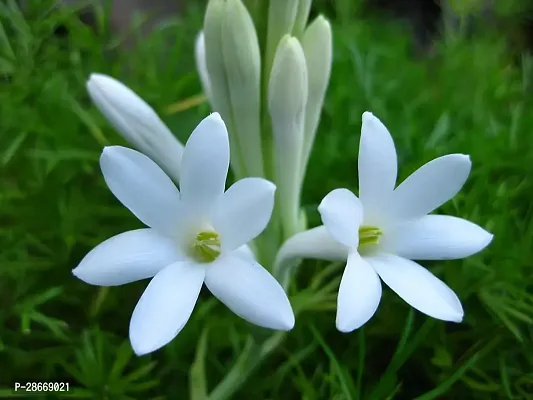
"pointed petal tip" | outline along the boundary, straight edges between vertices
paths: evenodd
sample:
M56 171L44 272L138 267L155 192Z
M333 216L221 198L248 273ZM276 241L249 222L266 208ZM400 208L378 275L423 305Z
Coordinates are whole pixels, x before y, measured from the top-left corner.
M362 116L362 123L366 125L367 124L371 124L371 126L373 126L372 124L377 124L381 127L386 128L382 121L372 112L368 111L365 111Z
M369 111L365 111L362 115L363 122L364 120L368 121L373 119L376 118L373 113Z
M277 189L277 185L272 182L268 180L266 180L266 181L268 185L267 185L270 191L275 192Z
M346 334L351 333L360 327L353 327L348 325L343 322L336 321L336 329L340 332Z
M107 75L99 73L98 73L92 72L94 73L90 73L89 76L88 80L89 82L92 81L94 82L96 80L107 77Z
M442 317L438 318L444 321L456 323L462 323L463 321L464 315L464 311L461 303L458 297L457 298L456 304L452 305L451 306L450 304L451 308L448 313L442 315Z
M111 151L113 147L117 147L115 146L104 146L104 148L103 148L101 156L105 154L107 154Z
M477 251L474 252L470 255L473 255L480 252L490 245L494 238L494 234L491 233L487 231L481 227L478 227L479 233L478 232L479 237L477 241L478 245L477 246Z
M85 269L81 267L82 263L81 262L78 266L71 271L72 275L78 279L90 285L94 285L96 284L92 283L90 278L88 274L85 273ZM100 285L95 285L97 286L99 286Z
M291 307L290 311L280 323L280 327L279 330L285 331L289 331L293 329L295 325L295 317L294 313Z
M454 310L450 312L449 316L446 318L441 318L443 321L455 323L462 323L464 318L464 312L461 303L458 303L458 307Z
M209 118L214 120L223 122L223 121L219 113L218 112L214 112L210 114L207 118Z
M136 356L140 357L143 356L147 355L163 347L162 345L156 345L148 346L144 343L138 343L135 341L130 336L130 341L132 348L132 349Z
M451 322L458 323L462 323L464 318L464 314L461 314L459 315L455 318L450 321Z
M432 160L424 165L424 166L435 161L436 160L445 159L449 159L447 160L452 161L456 164L461 166L466 169L470 169L472 164L472 162L471 157L467 154L457 153L453 153L455 154L449 154Z
M354 320L349 318L339 318L339 314L337 309L337 314L335 322L336 329L340 332L346 334L351 333L359 329L367 323L371 319L375 312L375 310L369 318L359 319L358 323L354 323Z
M487 247L492 241L494 237L494 235L489 232L485 232L487 233L484 243L483 248Z
M330 23L329 21L324 14L319 14L317 18L315 19L318 21L320 21L320 23L324 23L328 25L330 25Z
M104 147L100 156L100 161L101 161L117 153L117 151L123 146L119 146L113 145L115 146L106 146Z
M464 310L462 304L457 296L457 302L454 306L449 315L448 318L443 318L443 320L454 323L462 323L464 318Z
M140 152L131 148L118 145L109 145L104 147L102 151L102 155L110 156L111 155L120 154L125 155L136 154L140 154L143 158L147 158L151 160L150 158L143 153Z
M204 125L204 129L202 129L203 134L209 132L210 136L214 133L222 133L225 137L229 137L228 136L227 128L224 121L221 116L218 112L213 112L203 119L198 126L203 123L209 121L219 126L218 129L213 129L213 124L209 129L209 124Z
M277 317L271 319L269 322L265 321L258 321L252 322L259 326L278 331L290 331L294 328L295 324L295 315L291 304L289 299L285 293L285 301L283 305L278 305Z
M100 85L103 79L105 79L105 75L104 75L97 73L91 73L86 81L86 88L89 93L89 94L94 101L94 96L98 96L98 95L101 91Z
M135 349L132 346L132 349L134 353L137 357L141 357L149 353L139 352Z
M337 310L337 316L335 321L335 325L337 330L342 333L350 333L359 328L361 326L355 326L352 324L350 325L348 321L343 319L340 319Z
M459 160L460 159L462 162L470 164L472 163L470 156L466 154L457 154Z
M71 270L72 276L73 274L76 278L81 279L79 276L79 267L77 267Z
M86 83L87 90L91 96L96 96L109 99L114 99L113 102L116 102L118 98L129 102L133 101L145 103L133 90L132 90L119 80L111 76L100 73L91 73Z
M85 283L90 285L103 287L106 285L101 285L102 282L99 282L98 279L95 279L94 275L89 271L85 268L81 267L81 264L75 268L71 271L72 275L76 278L84 282Z
M277 331L283 331L287 332L292 330L294 328L295 324L295 318L293 313L292 317L288 317L279 321L277 325L264 326L264 329L265 328ZM260 326L262 325L257 325Z
M104 74L98 73L91 73L87 81L87 87L91 89L103 89L102 85L106 85L119 83L120 82L110 76Z
M94 85L96 79L97 81L98 77L101 74L95 73L90 73L86 81L86 85L88 89L89 88Z

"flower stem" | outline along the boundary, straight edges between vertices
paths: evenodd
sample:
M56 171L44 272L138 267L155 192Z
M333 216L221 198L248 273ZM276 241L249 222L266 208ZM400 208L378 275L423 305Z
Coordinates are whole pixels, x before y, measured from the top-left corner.
M98 290L97 294L92 303L92 305L90 309L90 316L91 318L95 318L98 314L109 292L110 287L100 287Z
M262 362L266 359L268 355L280 345L286 334L285 332L277 332L271 336L261 344L255 340L253 334L250 334L244 347L243 351L230 371L208 396L208 400L225 400L233 398L234 394L238 391L248 378Z
M256 255L257 259L261 265L271 272L274 266L274 261L278 250L281 244L280 220L278 218L278 214L274 208L272 218L266 228L261 235L254 240L257 250Z

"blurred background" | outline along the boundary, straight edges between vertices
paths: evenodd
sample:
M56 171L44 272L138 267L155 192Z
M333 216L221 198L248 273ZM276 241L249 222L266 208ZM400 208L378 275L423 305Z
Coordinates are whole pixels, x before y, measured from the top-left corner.
M462 324L441 323L414 311L387 288L376 316L362 329L347 335L335 331L335 298L300 314L295 328L265 362L252 371L233 399L336 399L533 399L533 149L532 144L533 0L315 0L311 17L322 13L332 22L334 33L334 60L332 76L303 194L311 227L320 224L316 207L325 194L337 187L356 189L358 145L362 111L371 110L389 127L398 148L401 180L430 159L449 153L467 153L472 157L473 169L465 188L440 211L468 219L496 234L493 242L483 253L465 260L423 263L455 290L464 303L466 318ZM100 174L98 156L106 144L126 144L89 102L84 83L91 72L106 73L124 82L153 106L182 142L208 111L194 66L194 39L201 27L206 1L182 0L90 1L0 0L0 398L13 398L14 381L69 381L70 392L33 398L156 399L205 399L194 390L199 376L212 389L240 355L248 326L205 292L187 326L171 344L149 356L134 357L128 339L129 317L147 282L105 289L87 285L72 276L71 271L89 250L111 235L140 227L140 222L111 195ZM315 261L302 265L295 287L306 288L326 265ZM341 267L331 279L340 278Z

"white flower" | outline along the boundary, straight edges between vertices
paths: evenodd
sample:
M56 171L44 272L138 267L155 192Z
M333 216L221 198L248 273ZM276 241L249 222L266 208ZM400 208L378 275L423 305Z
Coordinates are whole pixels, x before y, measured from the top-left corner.
M151 352L170 342L181 330L189 319L203 284L230 309L239 316L257 325L277 330L290 330L294 325L294 315L285 292L276 280L242 246L260 234L267 225L273 210L275 186L262 178L246 178L237 182L224 192L229 163L229 146L226 128L218 113L214 113L201 122L187 141L180 166L181 176L179 191L165 173L149 158L133 150L117 146L105 147L100 162L106 183L115 196L149 228L128 231L108 239L88 253L72 273L87 283L103 286L113 286L153 277L133 312L130 325L130 338L134 351L139 355Z
M362 326L373 316L378 306L382 292L380 279L414 308L434 318L449 321L460 322L463 317L463 309L457 296L450 288L426 269L411 260L439 260L464 258L480 251L490 243L492 235L473 223L456 217L439 215L426 215L450 199L460 190L467 178L471 168L469 156L458 154L449 155L435 159L421 167L395 189L397 174L397 157L392 137L384 125L367 111L363 116L358 165L359 173L359 199L347 189L335 189L325 197L318 208L324 225L302 233L289 240L280 253L282 258L308 257L331 259L348 259L338 292L336 325L341 332L349 332ZM277 265L285 262L278 259Z

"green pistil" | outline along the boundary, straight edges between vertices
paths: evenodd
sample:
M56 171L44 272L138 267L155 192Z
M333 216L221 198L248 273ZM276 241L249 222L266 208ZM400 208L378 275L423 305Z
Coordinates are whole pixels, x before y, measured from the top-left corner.
M199 262L205 263L212 262L217 259L221 252L220 245L220 240L219 235L215 232L212 231L208 232L200 232L197 236L193 244L192 249L192 254L195 259Z
M379 238L382 234L382 232L379 228L375 227L367 226L362 226L359 230L359 247L366 245L375 245L379 243Z

